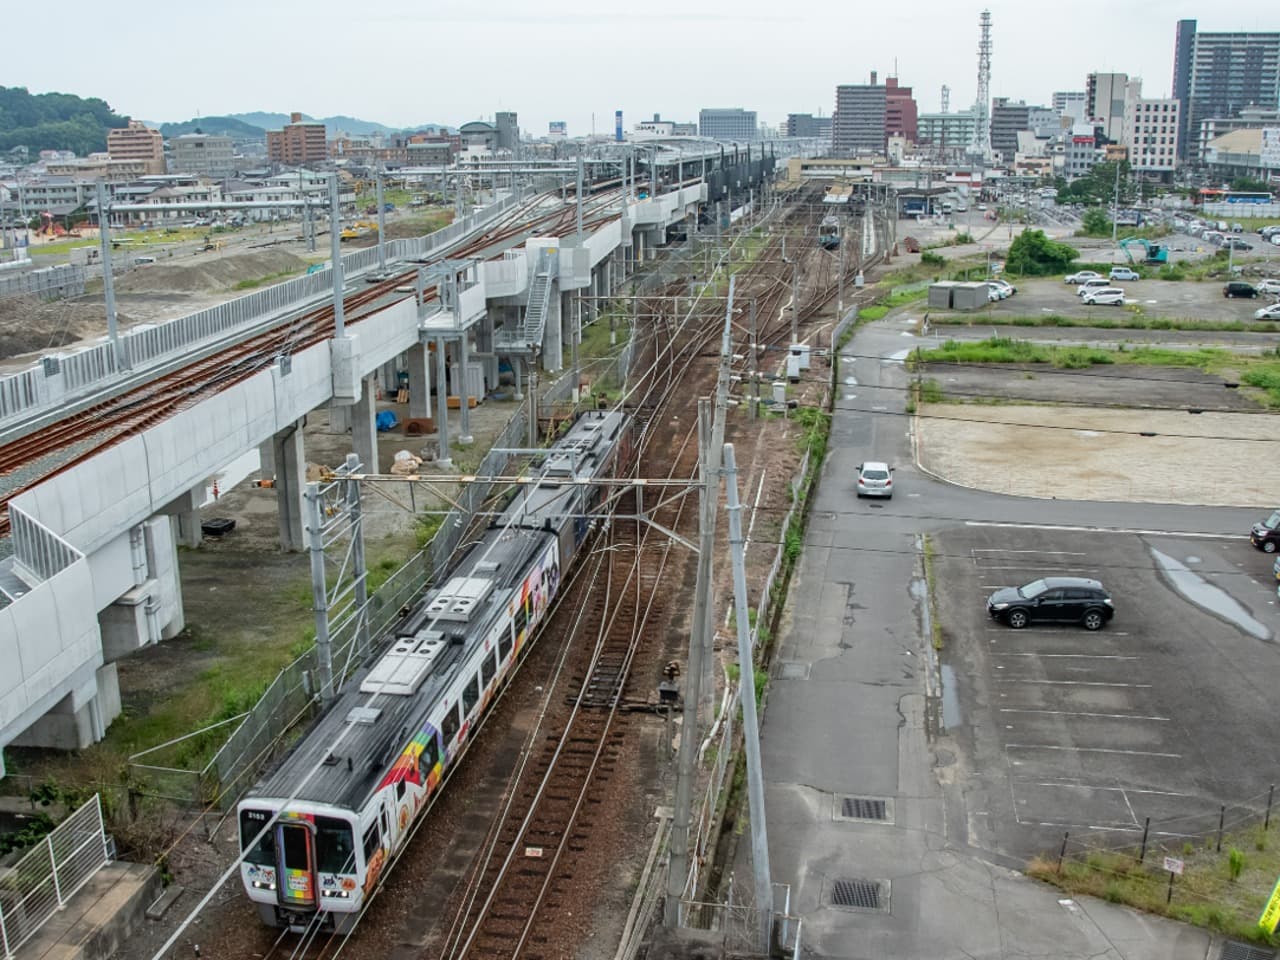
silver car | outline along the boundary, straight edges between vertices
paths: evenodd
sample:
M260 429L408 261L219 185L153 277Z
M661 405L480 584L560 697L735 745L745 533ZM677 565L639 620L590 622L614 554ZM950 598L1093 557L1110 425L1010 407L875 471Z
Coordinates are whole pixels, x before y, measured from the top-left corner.
M883 462L867 462L859 465L856 486L857 497L870 496L893 498L893 468Z

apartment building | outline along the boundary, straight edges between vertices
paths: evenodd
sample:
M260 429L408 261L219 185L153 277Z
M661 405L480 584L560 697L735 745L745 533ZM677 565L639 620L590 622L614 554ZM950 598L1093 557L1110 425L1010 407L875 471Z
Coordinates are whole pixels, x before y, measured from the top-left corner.
M172 138L169 143L169 167L171 172L194 174L216 177L229 176L235 169L235 153L231 137L196 133L191 133Z
M324 124L303 121L300 113L294 111L291 115L291 122L279 130L267 131L267 157L273 163L295 166L324 162L327 156L326 135Z
M165 161L163 147L163 139L159 131L148 128L140 121L130 120L126 127L109 129L107 135L107 152L112 159L142 161L145 165L147 174L163 174L165 170Z
M850 157L885 154L886 140L887 91L885 86L876 84L877 74L872 70L869 84L839 85L836 89L836 105L833 113L832 134L833 154L837 157Z

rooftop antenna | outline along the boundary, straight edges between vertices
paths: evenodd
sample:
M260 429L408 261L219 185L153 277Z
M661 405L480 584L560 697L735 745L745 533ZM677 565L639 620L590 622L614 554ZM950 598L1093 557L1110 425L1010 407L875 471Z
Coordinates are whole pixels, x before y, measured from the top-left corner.
M950 87L944 83L941 88L941 112L944 114L949 113L950 99Z
M983 10L980 16L980 41L978 49L978 79L976 111L976 120L974 131L973 152L985 160L990 156L990 91L992 43L991 38L991 15L989 10Z

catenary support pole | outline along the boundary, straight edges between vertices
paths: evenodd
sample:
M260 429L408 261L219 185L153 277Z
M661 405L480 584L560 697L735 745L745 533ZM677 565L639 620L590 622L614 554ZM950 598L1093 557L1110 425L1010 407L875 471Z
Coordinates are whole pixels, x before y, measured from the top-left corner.
M734 590L735 613L740 671L739 693L743 719L743 735L747 766L748 793L756 908L760 926L757 946L766 956L770 953L773 912L772 887L765 816L763 784L755 698L754 663L750 632L745 571L745 547L742 530L741 505L738 494L736 460L733 444L724 444L723 454Z
M576 186L576 234L580 243L583 231L583 203L584 181L584 159L580 153L577 159Z
M109 232L109 212L107 208L105 187L103 181L99 180L96 185L96 195L99 226L101 259L103 267L104 295L108 335L112 348L117 370L127 370L130 366L119 337L117 310L114 292L114 283Z
M379 270L379 274L385 274L387 270L385 247L385 217L382 167L380 163L375 172L375 182L378 225L378 239L377 243Z
M362 656L369 651L371 644L368 603L366 555L363 530L360 485L358 480L346 479L345 497L352 547L352 568L355 581L355 599L357 612L356 643L358 653ZM350 452L345 459L347 477L360 472L361 467L358 456Z
M448 406L447 375L445 352L445 342L442 336L436 338L437 395L437 429L438 443L437 460L443 467L450 464L447 414Z
M699 475L699 549L693 614L683 704L677 776L670 841L669 869L664 914L664 924L671 928L680 926L680 902L688 872L692 782L700 737L698 710L701 693L705 639L702 635L708 627L707 607L709 602L714 546L714 523L710 518L710 506L719 483L710 469L711 405L708 399L701 397L698 401Z
M332 650L328 616L328 602L323 530L325 519L319 482L308 482L304 494L306 509L306 531L309 548L313 598L313 609L316 634L316 682L321 700L327 702L333 698Z
M336 340L345 337L343 294L344 280L340 243L341 224L340 217L339 190L337 174L333 173L329 177L330 225L331 247L331 270L334 293L334 336Z

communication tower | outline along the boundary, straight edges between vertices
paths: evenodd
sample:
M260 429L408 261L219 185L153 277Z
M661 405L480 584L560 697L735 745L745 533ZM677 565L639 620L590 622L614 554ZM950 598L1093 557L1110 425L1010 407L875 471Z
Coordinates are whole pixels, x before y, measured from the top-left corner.
M950 97L950 87L944 83L941 88L941 112L944 114L949 113Z
M985 160L990 157L990 89L992 44L991 39L991 15L989 10L983 10L980 16L980 41L978 49L978 74L977 101L975 105L976 120L974 137L973 152Z

